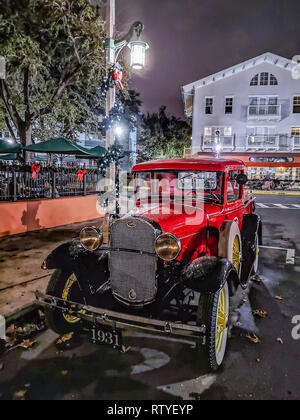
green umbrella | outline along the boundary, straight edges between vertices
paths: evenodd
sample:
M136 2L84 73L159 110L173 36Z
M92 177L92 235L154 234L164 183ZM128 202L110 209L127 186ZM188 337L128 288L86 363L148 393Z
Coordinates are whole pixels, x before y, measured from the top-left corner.
M0 160L17 160L17 155L15 154L11 154L7 155L0 155Z
M18 153L22 150L22 146L20 144L14 143L9 143L8 141L0 140L0 154L5 154Z
M106 149L105 148L100 146L97 146L89 150L94 154L100 155L99 156L99 157L103 157L106 153Z
M22 148L27 151L39 153L61 154L66 155L75 155L86 158L99 158L99 155L95 154L91 151L71 141L64 138L54 138L47 141Z

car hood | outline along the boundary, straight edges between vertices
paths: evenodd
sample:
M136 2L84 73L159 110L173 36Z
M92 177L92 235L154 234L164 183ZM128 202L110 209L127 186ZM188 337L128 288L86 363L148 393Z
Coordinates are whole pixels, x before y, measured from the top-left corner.
M152 220L158 223L164 233L171 233L179 237L183 235L187 232L191 234L201 229L201 227L207 226L208 219L216 216L222 212L222 206L209 203L197 203L183 207L181 202L172 201L161 203L141 203L137 208L135 215L141 217Z

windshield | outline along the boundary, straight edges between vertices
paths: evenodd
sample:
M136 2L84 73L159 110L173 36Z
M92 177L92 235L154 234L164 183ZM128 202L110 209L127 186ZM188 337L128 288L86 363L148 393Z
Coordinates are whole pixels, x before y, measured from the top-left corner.
M223 172L209 171L188 171L168 171L138 172L134 174L135 178L135 187L136 201L149 200L149 199L153 200L161 198L182 198L186 196L195 198L200 201L213 201L218 203L222 203L223 191Z

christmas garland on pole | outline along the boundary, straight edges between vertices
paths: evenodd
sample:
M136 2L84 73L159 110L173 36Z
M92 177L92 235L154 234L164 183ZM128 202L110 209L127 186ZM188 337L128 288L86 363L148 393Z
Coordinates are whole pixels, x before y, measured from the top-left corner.
M99 173L103 175L105 177L109 166L114 162L118 163L120 159L124 158L123 157L123 151L121 147L114 145L108 149L106 153L99 163L98 167Z

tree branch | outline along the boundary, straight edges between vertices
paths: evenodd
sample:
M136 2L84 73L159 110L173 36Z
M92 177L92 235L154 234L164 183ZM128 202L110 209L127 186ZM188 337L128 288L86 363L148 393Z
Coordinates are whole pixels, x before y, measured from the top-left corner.
M59 84L56 91L53 95L49 103L46 107L42 108L38 114L34 116L35 120L42 116L47 114L50 113L56 101L59 100L64 90L72 81L76 75L79 70L81 66L78 63L78 66L72 72L65 75L64 76L65 72L62 73L60 79Z
M78 49L76 45L76 40L72 35L69 29L68 31L69 37L71 41L74 52L75 57L79 65L81 66L81 60Z
M19 130L20 126L24 123L19 114L16 108L12 103L8 90L7 84L6 84L5 80L1 79L0 82L0 96L2 99L4 103L6 109L12 121L17 129Z
M26 116L26 121L27 119L27 115L28 117L30 113L29 94L29 69L28 66L25 70L24 68L24 77L23 88L24 100L24 104L26 108L25 114Z
M12 128L8 117L3 118L5 119L5 122L8 129L11 135L16 142L16 138L14 132Z

